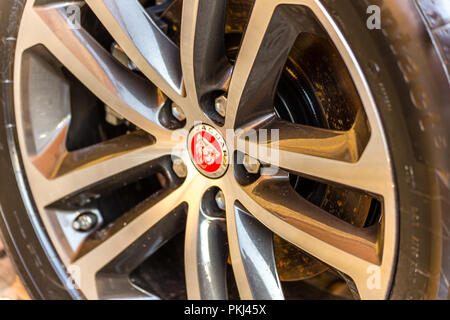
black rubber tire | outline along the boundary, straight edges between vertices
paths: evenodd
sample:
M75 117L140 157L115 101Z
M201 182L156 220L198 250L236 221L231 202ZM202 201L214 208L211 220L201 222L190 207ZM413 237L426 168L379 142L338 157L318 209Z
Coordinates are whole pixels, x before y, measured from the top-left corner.
M449 188L450 150L450 87L449 83L450 23L450 15L441 15L444 1L420 0L411 1L399 0L321 0L348 41L361 66L380 112L392 155L399 208L399 242L395 276L390 297L394 299L447 299L449 295L448 279L450 279L450 192ZM0 102L0 214L0 230L8 251L24 284L32 297L39 299L67 299L79 296L77 292L63 285L70 282L48 239L28 192L27 182L22 169L14 123L13 102L13 62L15 41L25 0L9 0L0 2L0 75L1 79ZM366 10L369 5L379 5L382 9L382 30L367 30L366 25L367 15Z
M23 170L18 150L18 144L15 126L13 99L13 74L15 43L24 6L26 0L8 0L0 3L0 154L0 232L8 255L12 260L18 274L31 298L36 299L69 299L80 296L74 289L70 290L71 281L61 264L53 248L48 239L32 200L29 195L26 179L22 174Z
M441 14L445 6L444 1L419 0L415 1L393 0L369 0L357 1L323 0L325 6L340 28L357 58L367 80L378 107L387 137L393 163L399 210L399 243L396 270L391 295L392 299L447 299L449 294L448 281L450 274L450 242L449 238L450 216L449 166L450 156L449 134L450 114L450 88L448 75L450 20L445 21L445 16ZM381 30L368 30L366 23L368 18L367 9L369 5L378 5L381 9Z

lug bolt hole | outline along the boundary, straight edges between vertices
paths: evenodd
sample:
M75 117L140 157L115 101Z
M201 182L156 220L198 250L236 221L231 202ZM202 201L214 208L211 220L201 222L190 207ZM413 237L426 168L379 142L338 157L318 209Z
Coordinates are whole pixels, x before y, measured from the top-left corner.
M203 213L209 216L214 217L224 218L225 216L226 205L225 204L225 197L223 192L220 188L216 187L210 187L204 194L202 198L201 205L201 209Z

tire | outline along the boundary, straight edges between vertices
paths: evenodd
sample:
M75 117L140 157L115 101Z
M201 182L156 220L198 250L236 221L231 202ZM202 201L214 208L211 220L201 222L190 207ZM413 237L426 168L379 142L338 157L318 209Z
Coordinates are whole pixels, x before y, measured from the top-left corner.
M450 83L450 16L445 1L420 0L414 1L397 0L393 1L371 0L358 1L320 0L341 31L356 57L375 101L384 127L392 160L399 219L396 263L389 299L449 299L450 259L450 136ZM82 294L68 285L71 281L61 262L37 213L23 167L15 124L13 89L15 80L13 75L15 45L25 0L11 0L0 3L0 73L1 80L0 101L0 177L0 231L9 255L12 259L20 277L31 297L35 299L82 299ZM369 4L381 7L382 30L370 30L366 29L367 11Z
M14 40L7 40L16 38L25 1L8 1L0 3L0 10L3 14L0 20L1 30L1 91L2 111L0 115L2 126L0 142L1 160L0 170L2 177L2 182L0 186L0 209L1 219L0 228L8 256L11 257L18 274L30 296L34 299L69 299L73 297L62 282L68 279L66 273L57 267L55 263L58 259L53 249L46 239L45 232L36 215L31 199L27 199L27 191L26 181L20 178L21 163L15 150L17 136L12 129L14 122L12 92L13 82L7 81L12 78L13 60L15 45ZM38 237L38 233L43 233L45 237Z
M447 102L450 97L448 59L448 40L441 36L450 28L443 17L433 20L434 15L440 17L440 5L429 1L406 2L398 1L364 1L359 6L340 1L326 1L326 5L333 14L354 50L363 69L378 105L388 137L395 171L399 203L400 225L400 239L396 273L391 298L396 299L447 299L449 294L448 281L450 258L449 251L448 228L450 221L449 200L449 149L447 144L449 131L450 110ZM352 16L364 16L365 9L371 4L379 5L382 9L381 15L383 31L367 33L362 25L365 21L355 21ZM439 115L436 123L421 130L420 123L433 114ZM443 144L437 143L442 138Z

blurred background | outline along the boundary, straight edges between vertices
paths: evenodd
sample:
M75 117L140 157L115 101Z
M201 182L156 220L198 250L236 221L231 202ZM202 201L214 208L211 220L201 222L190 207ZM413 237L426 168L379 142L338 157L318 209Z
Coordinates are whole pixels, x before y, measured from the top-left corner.
M0 240L0 300L28 300L30 299L28 295L22 285L19 278L15 272L10 260L7 255L1 239Z

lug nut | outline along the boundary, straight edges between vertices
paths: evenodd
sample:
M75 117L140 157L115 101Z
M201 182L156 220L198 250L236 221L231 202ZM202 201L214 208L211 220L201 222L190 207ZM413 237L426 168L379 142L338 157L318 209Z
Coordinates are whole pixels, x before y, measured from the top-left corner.
M215 200L217 205L221 210L225 210L225 200L223 192L220 190L216 193L215 198Z
M185 120L186 118L185 114L181 107L176 104L173 101L172 104L171 108L172 114L177 120L181 122Z
M215 99L215 109L218 114L223 117L225 117L226 113L226 110L227 98L223 95Z
M260 163L258 160L251 157L247 154L244 155L243 163L244 167L245 167L246 171L252 174L258 174L260 169L261 164Z
M94 213L90 212L84 212L77 216L77 218L73 221L72 226L74 230L81 232L86 232L92 230L97 224L98 219L96 215Z
M187 168L182 159L176 158L173 162L172 168L176 175L180 178L185 178L187 175Z

